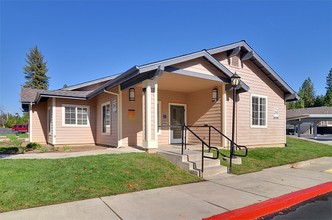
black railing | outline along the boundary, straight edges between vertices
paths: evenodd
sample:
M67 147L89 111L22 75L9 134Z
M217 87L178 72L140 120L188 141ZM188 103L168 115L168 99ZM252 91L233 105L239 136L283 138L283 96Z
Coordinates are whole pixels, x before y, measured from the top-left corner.
M225 135L223 133L213 126L208 125L196 126L191 126L183 125L181 126L182 130L182 141L181 152L182 156L184 154L184 150L187 149L187 142L186 131L188 131L193 135L201 142L202 146L202 162L201 171L203 175L204 169L204 158L217 159L219 159L219 155L221 155L224 157L229 158L233 156L246 157L248 154L248 148L245 146L234 143L234 147L235 146L237 150L244 150L244 154L237 154L233 152L233 154L228 156L222 153L217 147L211 146L211 137L212 129L218 133L220 135L226 139L232 144L232 140ZM189 128L208 128L208 144L192 130ZM205 148L206 147L208 148L208 152L211 152L212 149L216 151L216 156L209 157L204 154Z

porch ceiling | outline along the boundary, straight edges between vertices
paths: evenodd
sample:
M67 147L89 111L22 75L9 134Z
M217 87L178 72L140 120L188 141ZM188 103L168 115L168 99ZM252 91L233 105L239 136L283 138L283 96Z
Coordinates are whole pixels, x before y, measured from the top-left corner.
M158 89L165 90L180 92L186 92L184 93L197 91L209 88L220 85L222 84L221 80L220 82L213 80L204 79L196 77L189 76L173 73L168 72L164 72L159 78L158 76Z

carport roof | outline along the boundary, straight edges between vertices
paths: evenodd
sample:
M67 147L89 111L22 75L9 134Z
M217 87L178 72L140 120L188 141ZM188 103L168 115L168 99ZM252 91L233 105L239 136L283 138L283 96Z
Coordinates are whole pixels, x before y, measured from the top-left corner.
M328 121L332 120L332 107L314 107L310 108L305 108L297 109L287 110L286 119L287 117L287 122L297 122L302 121L300 122L306 121L304 122L315 121Z

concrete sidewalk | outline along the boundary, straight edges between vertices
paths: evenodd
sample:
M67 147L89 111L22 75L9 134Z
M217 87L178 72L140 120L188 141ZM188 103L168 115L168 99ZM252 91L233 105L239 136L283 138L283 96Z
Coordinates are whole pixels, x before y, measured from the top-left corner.
M237 176L235 175L223 174L203 182L191 184L162 188L106 197L92 199L55 205L22 210L4 213L0 214L0 219L4 220L17 219L35 220L42 219L59 219L64 220L81 219L159 219L200 219L262 201L285 194L327 182L332 181L332 174L324 171L332 169L332 157L326 157L299 163L294 165L288 165L264 170L259 172Z

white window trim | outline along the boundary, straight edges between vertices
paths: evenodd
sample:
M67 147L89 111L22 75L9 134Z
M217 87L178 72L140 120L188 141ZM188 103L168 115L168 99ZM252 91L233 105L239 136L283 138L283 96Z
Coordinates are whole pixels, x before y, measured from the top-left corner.
M162 117L161 119L162 115L161 113L162 111L162 102L160 101L158 101L159 108L159 112L158 113L160 121L158 123L158 119L157 122L158 126L157 131L158 135L161 135L162 133ZM158 129L159 127L159 131Z
M109 100L108 102L102 103L101 106L101 134L104 135L110 135L111 133L111 123L112 111L111 107L112 109L111 103ZM110 125L109 132L103 132L103 107L107 105L110 105Z
M250 101L250 127L253 128L267 128L268 126L268 97L266 96L261 95L251 94ZM253 112L252 105L252 99L253 97L264 98L266 99L266 113L265 118L266 124L264 125L253 125L252 122L252 110Z
M90 107L85 105L75 105L67 104L63 104L62 107L62 126L65 127L89 127L90 125L89 121L90 111ZM88 114L87 121L87 125L78 125L77 122L77 108L87 108ZM75 109L75 116L76 124L65 124L65 107L74 107Z

